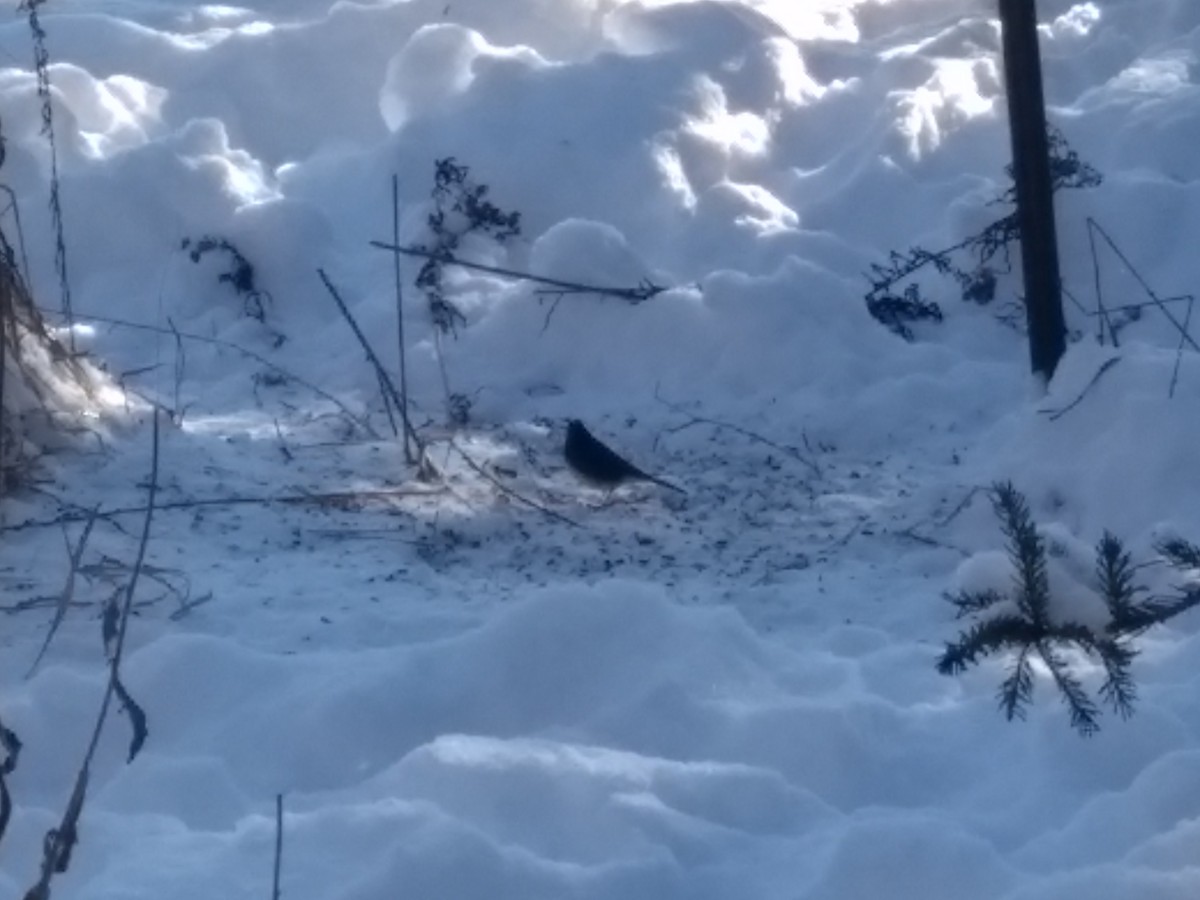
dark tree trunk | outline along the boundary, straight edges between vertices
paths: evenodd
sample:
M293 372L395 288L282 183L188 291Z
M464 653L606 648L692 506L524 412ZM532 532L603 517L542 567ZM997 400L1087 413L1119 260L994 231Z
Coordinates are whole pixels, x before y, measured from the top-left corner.
M1048 382L1066 348L1066 331L1062 305L1055 218L1040 57L1036 24L1035 0L999 0L1012 146L1013 170L1016 189L1031 359L1033 371Z

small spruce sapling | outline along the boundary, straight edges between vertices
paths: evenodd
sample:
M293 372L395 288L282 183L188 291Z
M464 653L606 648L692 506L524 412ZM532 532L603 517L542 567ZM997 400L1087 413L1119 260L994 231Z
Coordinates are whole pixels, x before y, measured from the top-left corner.
M1173 596L1152 598L1141 605L1128 616L1126 627L1131 631L1140 632L1153 625L1161 623L1200 604L1200 581L1197 577L1200 573L1200 547L1178 537L1156 543L1155 550L1182 578Z
M1042 661L1067 706L1072 727L1086 737L1099 730L1100 704L1093 699L1072 667L1066 651L1075 650L1100 663L1106 674L1098 693L1102 702L1124 718L1130 716L1137 695L1130 668L1137 652L1131 644L1132 636L1164 618L1153 602L1140 599L1141 589L1134 584L1134 565L1118 538L1106 532L1096 548L1096 586L1106 605L1111 619L1102 632L1076 621L1062 620L1053 615L1046 546L1036 527L1025 497L1009 482L995 484L991 492L993 507L1006 539L1006 549L1014 570L1013 583L1008 595L995 591L963 592L950 598L957 608L959 618L970 617L976 621L948 645L937 663L939 673L956 676L990 655L1012 654L1009 670L998 691L999 704L1007 719L1023 718L1034 693L1034 659Z

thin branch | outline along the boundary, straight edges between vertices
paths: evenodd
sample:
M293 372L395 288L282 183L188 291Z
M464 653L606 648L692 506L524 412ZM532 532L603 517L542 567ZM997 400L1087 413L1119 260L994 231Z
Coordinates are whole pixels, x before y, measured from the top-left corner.
M405 247L378 241L369 241L370 245L376 248L411 256L435 260L447 265L454 265L469 269L531 282L578 293L588 293L619 298L632 303L641 303L663 292L668 289L647 281L635 288L625 288L591 285L539 276L524 272L467 261L446 252L433 252L420 247Z
M160 436L159 417L155 415L152 422L152 457L148 495L142 532L133 568L126 589L111 654L109 687L87 756L89 762L98 742L105 713L112 696L120 687L120 666L128 630L128 622L138 581L144 564L155 507L158 489Z
M1099 342L1103 346L1106 325L1114 347L1120 347L1118 333L1104 304L1101 273L1099 259L1096 246L1095 231L1089 226L1088 235L1093 268L1093 274L1097 305L1096 313L1099 326Z
M1090 390L1098 381L1106 371L1119 362L1121 357L1115 356L1105 361L1076 398L1065 406L1055 410L1038 410L1043 414L1047 415L1051 421L1055 421L1080 404Z
M403 489L362 491L306 492L290 495L264 496L245 496L178 501L157 504L156 511L165 512L203 508L251 505L334 503L357 500L390 499L406 497L430 497L444 492L443 488L417 490ZM50 519L30 520L12 525L0 527L0 533L58 526L67 523L87 521L87 513L71 512ZM146 513L146 506L131 506L98 512L96 517L106 521L125 515L142 515Z
M654 398L672 411L688 417L689 421L682 425L665 430L669 433L675 433L700 424L733 431L756 442L761 443L789 456L807 466L816 478L823 478L823 472L820 466L795 448L778 443L762 435L738 425L693 414L682 405L663 398L656 385Z
M273 424L277 439L279 448L285 462L290 463L294 460L294 455L288 445L277 417L273 419Z
M21 276L28 295L33 296L32 276L26 250L26 244L20 214L19 204L15 193L9 185L0 184L0 191L9 196L9 203L4 212L11 208L13 214L13 218L17 234L18 246L21 259Z
M961 547L943 542L916 531L916 526L911 526L890 532L898 537L906 538L910 540L930 547L952 551L967 559L972 556L971 552Z
M78 318L130 329L175 336L192 341L230 349L268 368L284 378L301 386L333 404L341 411L345 418L374 439L380 437L365 418L356 415L338 398L319 387L252 350L235 343L212 337L90 313L77 313ZM58 314L53 310L38 310L51 314Z
M182 388L186 372L186 353L182 337L169 315L166 320L175 342L175 354L173 378L173 405L175 413L174 423L179 424L183 423L184 413L182 401Z
M189 599L182 603L178 608L168 615L168 619L172 621L180 621L188 615L193 610L213 600L213 593L210 591L193 599Z
M552 293L556 295L549 308L544 319L542 331L543 335L548 330L552 317L563 299L569 292L565 290L559 290L557 291L538 291L539 296L547 295Z
M1178 382L1184 346L1184 342L1181 336L1180 344L1177 349L1176 357L1172 373L1172 377L1169 389L1168 397L1173 399ZM1184 319L1183 326L1184 334L1188 333L1195 303L1194 298L1189 298Z
M283 842L283 794L277 794L275 800L275 843L274 856L272 900L281 900L281 889L280 885Z
M524 496L503 484L479 464L464 450L450 438L448 444L466 463L469 467L503 493L521 504L537 510L548 517L572 527L582 527L579 523Z
M9 341L9 323L12 301L12 283L7 281L0 289L0 333L0 494L6 493L8 483L8 452L10 443L8 433L7 390L8 345ZM12 444L17 445L15 433ZM16 328L12 329L15 341Z
M393 253L394 284L395 288L399 359L400 395L406 416L408 407L408 395L405 334L404 325L402 279L399 253ZM398 177L393 173L392 180L392 223L393 243L399 246L399 200ZM406 428L404 435L404 446L405 460L408 465L414 465L417 461L413 450L409 432Z
M14 615L33 610L57 607L60 598L56 596L40 596L22 600L8 604L0 604L0 612L10 615ZM92 607L97 604L93 601L71 601L70 605L72 608L83 609Z
M55 236L55 249L54 262L59 281L63 314L67 322L69 347L72 358L75 353L74 321L68 272L66 243L60 192L61 184L59 173L58 153L53 114L52 91L48 69L50 60L45 41L47 35L39 20L38 9L46 0L23 0L17 9L27 13L34 51L34 63L37 85L37 93L41 103L42 135L46 137L50 156L50 181L49 204Z
M78 542L72 551L68 543L69 561L69 570L66 583L58 599L55 614L42 645L26 675L26 679L31 677L44 657L57 631L63 622L74 597L76 578L80 568L80 562L95 523L100 506L96 505L90 513Z
M316 272L361 345L382 384L386 389L400 414L406 435L410 435L418 451L418 458L424 463L426 459L423 445L409 417L406 406L387 372L338 291L322 268Z
M379 384L384 410L394 437L399 437L401 432L396 422L395 416L393 412L393 402L384 380L382 373L376 370L377 380ZM408 431L406 428L404 432L405 438L405 443L408 444Z
M108 681L94 729L85 754L66 810L59 826L48 831L44 843L40 880L27 892L25 900L49 900L51 879L56 875L68 870L71 854L78 839L78 821L83 809L92 763L113 697L118 696L130 713L141 712L132 702L120 681L120 665L139 573L144 560L149 537L158 485L159 463L159 419L156 413L153 420L151 472L143 530L134 567L119 614L111 647ZM135 754L144 736L144 725L140 731L135 723L135 736L130 755Z
M1181 338L1196 351L1200 351L1200 345L1192 338L1185 325L1179 322L1166 306L1164 299L1159 297L1116 244L1112 238L1095 219L1088 217L1087 222L1088 228L1093 230L1099 234L1141 287L1152 302L1181 334Z
M986 490L983 486L976 485L971 488L950 513L935 522L938 527L944 527L949 524L969 506L975 496L981 491Z

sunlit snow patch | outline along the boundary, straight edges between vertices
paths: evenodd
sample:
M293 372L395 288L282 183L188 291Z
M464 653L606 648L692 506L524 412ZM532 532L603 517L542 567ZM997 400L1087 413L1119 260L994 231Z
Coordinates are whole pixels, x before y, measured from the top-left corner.
M512 60L536 68L547 64L533 49L526 47L501 48L493 45L479 32L450 22L424 26L417 30L389 64L380 97L380 112L389 129L398 131L408 120L437 109L452 98L465 92L475 80L480 61L489 59Z
M1057 39L1086 37L1101 19L1101 13L1099 9L1094 3L1086 2L1074 6L1065 13L1059 16L1049 25L1039 26L1046 36Z

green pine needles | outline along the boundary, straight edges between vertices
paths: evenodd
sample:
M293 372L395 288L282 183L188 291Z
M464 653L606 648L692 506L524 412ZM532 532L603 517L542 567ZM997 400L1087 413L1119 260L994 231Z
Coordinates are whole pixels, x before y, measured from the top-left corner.
M1033 696L1036 660L1041 662L1068 708L1071 726L1086 737L1098 732L1102 705L1127 719L1132 713L1137 694L1131 666L1138 652L1133 645L1134 636L1200 603L1200 585L1187 586L1171 597L1148 597L1135 582L1136 567L1119 538L1106 531L1096 547L1093 586L1106 603L1109 619L1102 629L1053 615L1046 547L1023 496L1009 481L995 484L990 494L1014 570L1013 585L1007 594L995 591L963 592L950 598L960 617L975 619L945 650L937 664L939 673L957 675L991 655L1011 655L1011 663L998 691L999 705L1007 719L1023 718ZM1200 548L1176 538L1155 548L1170 564L1178 570L1200 569ZM1099 664L1105 673L1097 699L1087 689L1071 661L1080 655Z

